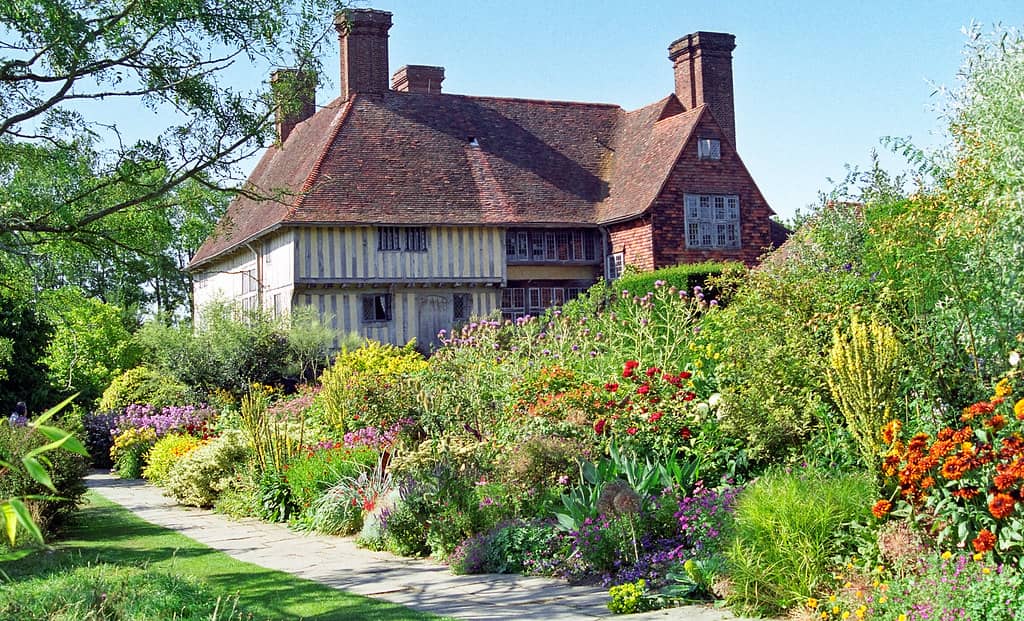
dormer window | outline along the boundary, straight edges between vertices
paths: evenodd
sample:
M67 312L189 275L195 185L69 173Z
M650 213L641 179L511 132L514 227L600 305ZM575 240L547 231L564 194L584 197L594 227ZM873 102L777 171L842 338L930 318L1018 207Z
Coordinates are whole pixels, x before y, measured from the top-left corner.
M717 160L721 159L720 140L708 138L699 138L697 143L698 145L698 159L705 160Z
M469 145L472 148L480 148L480 145L481 147L479 140L475 137L471 136L467 138Z

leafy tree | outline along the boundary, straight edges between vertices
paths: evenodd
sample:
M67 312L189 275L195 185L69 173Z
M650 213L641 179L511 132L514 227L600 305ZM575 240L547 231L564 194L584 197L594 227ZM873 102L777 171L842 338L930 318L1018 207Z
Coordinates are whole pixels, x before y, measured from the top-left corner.
M194 225L215 221L221 204L204 195L205 190L219 191L237 181L237 164L272 140L273 99L266 84L238 89L233 67L242 60L269 68L289 65L316 72L319 45L333 29L329 21L341 6L339 0L7 0L0 9L0 251L30 267L46 286L72 284L126 308L148 302L170 310L187 296L187 281L173 274L206 233ZM275 88L276 101L288 105L293 94ZM132 128L122 122L129 113L137 123Z
M0 344L0 349L6 350L7 359L3 360L5 351L0 351L0 403L0 416L6 416L18 401L26 401L30 411L38 411L53 401L55 396L49 384L46 366L40 361L53 328L44 316L38 313L34 301L23 291L14 290L0 286Z
M49 376L54 387L65 393L75 391L81 393L83 400L91 402L98 398L114 378L137 363L138 352L122 319L121 309L88 296L77 288L64 288L45 295L47 315L54 326L54 332L46 347L46 355L42 361L49 367Z

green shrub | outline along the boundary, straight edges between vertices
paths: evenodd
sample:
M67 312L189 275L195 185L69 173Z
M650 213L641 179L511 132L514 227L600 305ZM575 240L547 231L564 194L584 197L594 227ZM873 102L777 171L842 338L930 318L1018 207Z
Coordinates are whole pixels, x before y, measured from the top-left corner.
M726 263L709 261L699 263L683 264L648 272L628 272L614 282L610 288L621 295L621 291L627 291L633 296L643 296L655 289L655 283L660 281L679 290L690 291L695 287L703 287L708 297L716 297L714 287L709 285L709 278L720 276L724 273L741 273L747 270L741 263Z
M340 432L367 426L384 428L408 416L415 408L417 386L412 376L426 368L427 363L415 349L413 341L401 348L368 340L363 346L353 350L341 350L331 367L325 369L321 376L322 390L319 397L323 404L326 421L331 427Z
M790 474L779 472L769 473L750 486L740 495L734 516L733 534L725 549L731 586L727 601L739 614L776 615L808 599L828 585L830 567L837 557L850 550L852 538L844 528L855 522L867 522L875 492L871 479L863 475L836 475L831 472L808 469Z
M285 318L274 318L264 310L240 311L237 306L226 302L216 302L205 307L195 327L189 324L171 327L158 320L148 322L135 336L147 353L147 360L162 370L173 375L184 384L208 393L220 388L241 395L253 383L274 385L289 371L290 363L288 329Z
M191 452L172 466L166 480L166 490L182 504L200 507L208 507L212 505L217 496L233 483L235 468L246 460L249 454L249 447L241 431L229 430L223 434Z
M212 617L222 621L240 620L252 617L236 607L236 602L215 597L207 588L194 579L137 567L99 564L0 585L0 617L10 619L63 621L133 619L173 619L181 621L209 621Z
M103 392L97 407L101 411L119 411L132 404L151 404L158 413L164 406L181 405L187 401L187 388L168 374L144 366L140 366L126 371L115 378Z
M142 477L142 473L145 466L148 453L157 441L156 430L147 427L142 429L132 428L126 429L115 438L111 451L111 458L118 476L124 479L138 479Z
M22 498L30 516L44 537L54 534L64 526L77 509L86 490L84 477L90 467L88 457L62 449L48 451L39 457L39 461L49 461L45 467L56 490L51 490L31 476L23 467L8 469L0 465L0 504L12 498ZM22 456L49 443L49 439L27 426L17 426L0 419L0 459L19 465ZM27 496L45 496L47 499L32 499Z
M421 515L417 514L407 503L400 501L382 522L382 536L385 547L390 551L401 556L424 556L430 551L427 538L428 532L428 526Z
M142 472L142 476L153 484L160 485L164 484L173 465L202 444L202 440L190 435L173 433L165 436L157 441L150 450L146 466Z

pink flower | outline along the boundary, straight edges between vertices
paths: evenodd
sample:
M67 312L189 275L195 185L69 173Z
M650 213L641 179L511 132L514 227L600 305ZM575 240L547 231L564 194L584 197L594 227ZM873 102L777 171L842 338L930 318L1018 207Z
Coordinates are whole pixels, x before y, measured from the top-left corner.
M644 384L638 387L636 392L639 394L648 394L650 390L650 386L648 384Z
M638 428L634 426L630 426L632 427L627 428L626 432L630 435L634 435L638 432Z

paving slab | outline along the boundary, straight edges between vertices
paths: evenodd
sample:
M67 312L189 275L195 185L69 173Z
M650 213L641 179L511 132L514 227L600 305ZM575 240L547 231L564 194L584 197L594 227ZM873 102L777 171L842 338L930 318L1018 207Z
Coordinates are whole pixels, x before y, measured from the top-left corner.
M702 606L687 606L633 615L613 615L607 610L607 590L592 586L574 586L558 580L509 574L458 576L451 574L446 566L428 560L403 558L357 547L351 538L310 535L291 531L285 525L265 523L254 519L237 520L205 510L181 506L157 488L140 481L122 480L105 473L93 473L86 478L89 487L104 497L125 507L146 521L171 529L240 560L271 569L283 571L339 589L400 604L414 609L470 621L589 621L612 618L631 621L718 621L737 618L723 610Z

